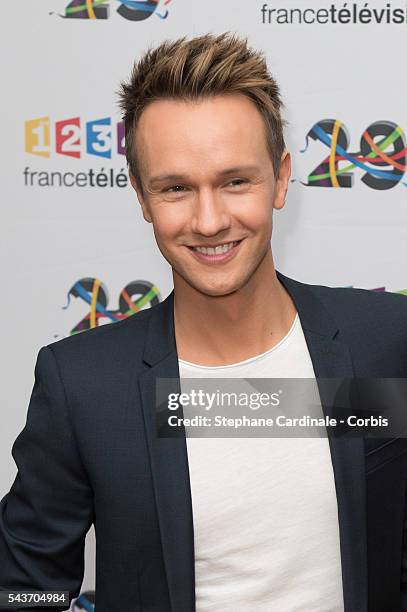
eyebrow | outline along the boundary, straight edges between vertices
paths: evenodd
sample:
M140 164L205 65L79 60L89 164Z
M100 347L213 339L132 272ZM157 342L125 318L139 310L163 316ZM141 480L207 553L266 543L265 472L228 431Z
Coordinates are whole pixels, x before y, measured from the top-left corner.
M260 171L259 167L255 165L242 165L232 167L219 171L216 175L217 177L221 177L226 175L243 172L254 171ZM151 184L163 182L168 180L181 181L187 178L185 175L179 174L164 174L151 177L149 181L150 186Z

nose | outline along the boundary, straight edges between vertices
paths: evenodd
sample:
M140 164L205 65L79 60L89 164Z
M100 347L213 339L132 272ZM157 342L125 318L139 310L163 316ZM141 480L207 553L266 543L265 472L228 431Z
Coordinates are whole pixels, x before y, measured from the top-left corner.
M209 188L200 190L196 198L193 215L191 222L191 228L194 233L206 236L214 236L222 231L230 228L232 219L226 204L218 194L218 196Z

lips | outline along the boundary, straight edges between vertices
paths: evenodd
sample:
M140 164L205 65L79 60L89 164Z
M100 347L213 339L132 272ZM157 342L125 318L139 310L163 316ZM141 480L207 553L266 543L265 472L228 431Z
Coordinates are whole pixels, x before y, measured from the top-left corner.
M244 240L242 238L241 240L232 242L235 245L224 253L218 253L206 254L199 251L190 246L188 248L192 255L199 261L204 263L211 264L223 263L229 260L234 257L239 250L241 242ZM231 242L227 242L222 245L231 244ZM210 248L208 244L208 248Z

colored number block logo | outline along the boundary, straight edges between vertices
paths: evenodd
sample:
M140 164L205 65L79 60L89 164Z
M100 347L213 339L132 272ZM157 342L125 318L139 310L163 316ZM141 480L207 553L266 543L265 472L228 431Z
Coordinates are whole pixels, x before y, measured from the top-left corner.
M111 121L111 117L108 117L92 121L86 123L87 143L87 154L108 158L111 158L112 142Z
M50 157L50 117L42 117L25 122L25 151L28 153L44 157Z
M113 124L111 116L86 122L78 116L50 123L50 117L43 117L29 120L25 122L25 152L46 157L50 157L51 152L50 133L54 134L53 151L58 154L79 159L85 154L107 158L111 159L113 151L119 155L125 155L125 130L123 121ZM86 138L86 151L82 144Z
M55 122L55 132L56 152L59 154L77 158L81 158L81 131L80 118L78 117Z

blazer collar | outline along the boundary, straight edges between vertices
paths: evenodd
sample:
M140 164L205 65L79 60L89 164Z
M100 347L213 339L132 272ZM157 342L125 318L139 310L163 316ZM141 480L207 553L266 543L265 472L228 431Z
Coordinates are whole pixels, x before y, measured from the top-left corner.
M294 280L276 271L277 277L284 286L293 300L297 309L303 329L329 339L334 339L339 330L336 323L322 303L312 292L309 285ZM143 358L146 363L151 366L160 361L170 353L176 349L173 311L174 307L174 288L167 297L159 304L152 308L144 351Z
M190 612L195 610L194 553L192 507L186 443L184 438L170 439L157 437L155 409L155 381L158 376L178 379L177 391L179 391L179 373L174 326L173 308L174 289L164 301L153 308L149 319L143 358L150 367L141 375L139 380L162 540L164 559L167 575L171 604L173 612ZM339 438L329 435L329 441L337 496L342 567L343 593L346 612L367 612L366 488L364 442L363 438ZM317 380L323 409L327 414L327 400L324 386L319 384L318 378L351 378L355 375L349 348L342 338L340 329L330 313L313 291L311 286L289 278L278 272L277 276L290 295L297 309Z

